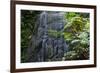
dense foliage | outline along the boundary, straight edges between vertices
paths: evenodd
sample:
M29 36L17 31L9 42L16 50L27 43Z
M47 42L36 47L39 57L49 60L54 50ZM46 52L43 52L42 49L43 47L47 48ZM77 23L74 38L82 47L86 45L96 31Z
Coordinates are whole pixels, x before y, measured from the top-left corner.
M66 24L63 29L65 31L61 32L63 31L59 31L59 32L55 30L56 31L52 30L48 30L49 35L55 37L59 37L59 35L63 35L65 40L67 41L65 42L69 44L68 45L69 51L65 53L64 54L64 58L63 56L62 60L80 60L89 59L89 38L90 40L89 35L90 37L89 33L90 35L89 30L90 30L89 27L90 23L89 20L90 22L89 17L89 13L84 13L70 12L66 12L65 15L65 17L64 17L67 23ZM26 57L26 50L27 52L26 48L28 48L29 43L32 37L32 34L33 36L36 32L36 23L38 16L41 12L40 11L22 10L21 11L21 61L24 62Z
M26 59L26 52L29 45L30 39L31 41L32 35L34 35L36 32L36 22L37 18L40 13L40 11L35 11L29 10L31 11L27 10L21 10L21 59L23 63L25 59L26 61L25 57Z
M89 14L87 13L82 13L68 12L70 13L66 13L65 18L66 18L68 22L65 26L64 28L65 32L62 34L64 34L64 38L67 40L65 41L69 43L69 48L70 48L69 52L65 53L64 58L62 59L69 60L74 60L72 59L76 60L79 59L80 60L85 59L89 59Z

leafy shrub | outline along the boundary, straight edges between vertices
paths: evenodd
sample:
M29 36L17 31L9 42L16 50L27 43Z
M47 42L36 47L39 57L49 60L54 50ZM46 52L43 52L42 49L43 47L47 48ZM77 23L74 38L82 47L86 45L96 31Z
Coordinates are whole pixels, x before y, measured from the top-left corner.
M77 13L71 12L73 13L66 13L66 18L68 21L69 22L65 25L63 35L64 33L64 37L67 43L67 41L69 41L68 46L69 44L69 48L70 48L68 52L65 53L63 59L68 60L80 60L89 59L89 23L90 25L89 20L89 14L87 13L82 13L84 14L80 13L81 14Z

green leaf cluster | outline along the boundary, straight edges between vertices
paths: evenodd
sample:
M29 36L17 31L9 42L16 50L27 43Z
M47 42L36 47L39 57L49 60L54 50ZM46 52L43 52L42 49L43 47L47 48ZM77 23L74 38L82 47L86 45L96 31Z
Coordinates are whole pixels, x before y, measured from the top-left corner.
M64 32L63 32L65 40L68 42L69 47L69 51L64 54L64 59L67 60L78 60L89 59L89 42L90 44L89 39L89 33L90 35L89 30L90 30L89 27L90 24L89 19L89 14L87 13L79 13L71 12L73 13L70 12L65 14L67 22L67 23L64 27Z

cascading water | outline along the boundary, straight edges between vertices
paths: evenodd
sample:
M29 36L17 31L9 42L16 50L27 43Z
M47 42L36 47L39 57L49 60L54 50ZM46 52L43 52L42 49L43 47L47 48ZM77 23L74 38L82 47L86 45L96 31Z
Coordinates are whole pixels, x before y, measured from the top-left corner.
M43 11L40 15L38 20L36 21L39 22L35 24L37 24L37 31L36 35L33 35L32 39L31 44L28 49L28 53L29 53L27 60L29 62L37 62L52 61L61 61L63 56L64 56L64 53L68 51L68 48L63 36L63 35L52 36L53 33L53 35L57 34L55 32L51 32L51 35L49 31L56 31L58 34L58 32L62 33L63 32L64 24L65 26L64 12L57 12Z

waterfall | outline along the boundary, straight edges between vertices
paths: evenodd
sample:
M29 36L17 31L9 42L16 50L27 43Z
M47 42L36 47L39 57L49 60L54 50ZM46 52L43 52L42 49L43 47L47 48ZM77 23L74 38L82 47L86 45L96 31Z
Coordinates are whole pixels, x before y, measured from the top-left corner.
M59 38L57 33L57 36L57 37L52 36L52 34L54 35L56 34L55 32L58 32L56 33L61 32L59 33L63 32L64 24L65 26L64 12L57 12L47 11L43 11L39 16L39 17L36 24L38 26L37 30L37 34L35 35L33 35L30 47L28 49L29 52L27 53L29 53L27 61L30 62L38 62L53 61L61 61L63 56L64 56L64 53L68 51L68 49L66 41L65 42L64 37L63 35L59 35ZM54 32L52 32L50 35L49 31L54 31L56 31Z

